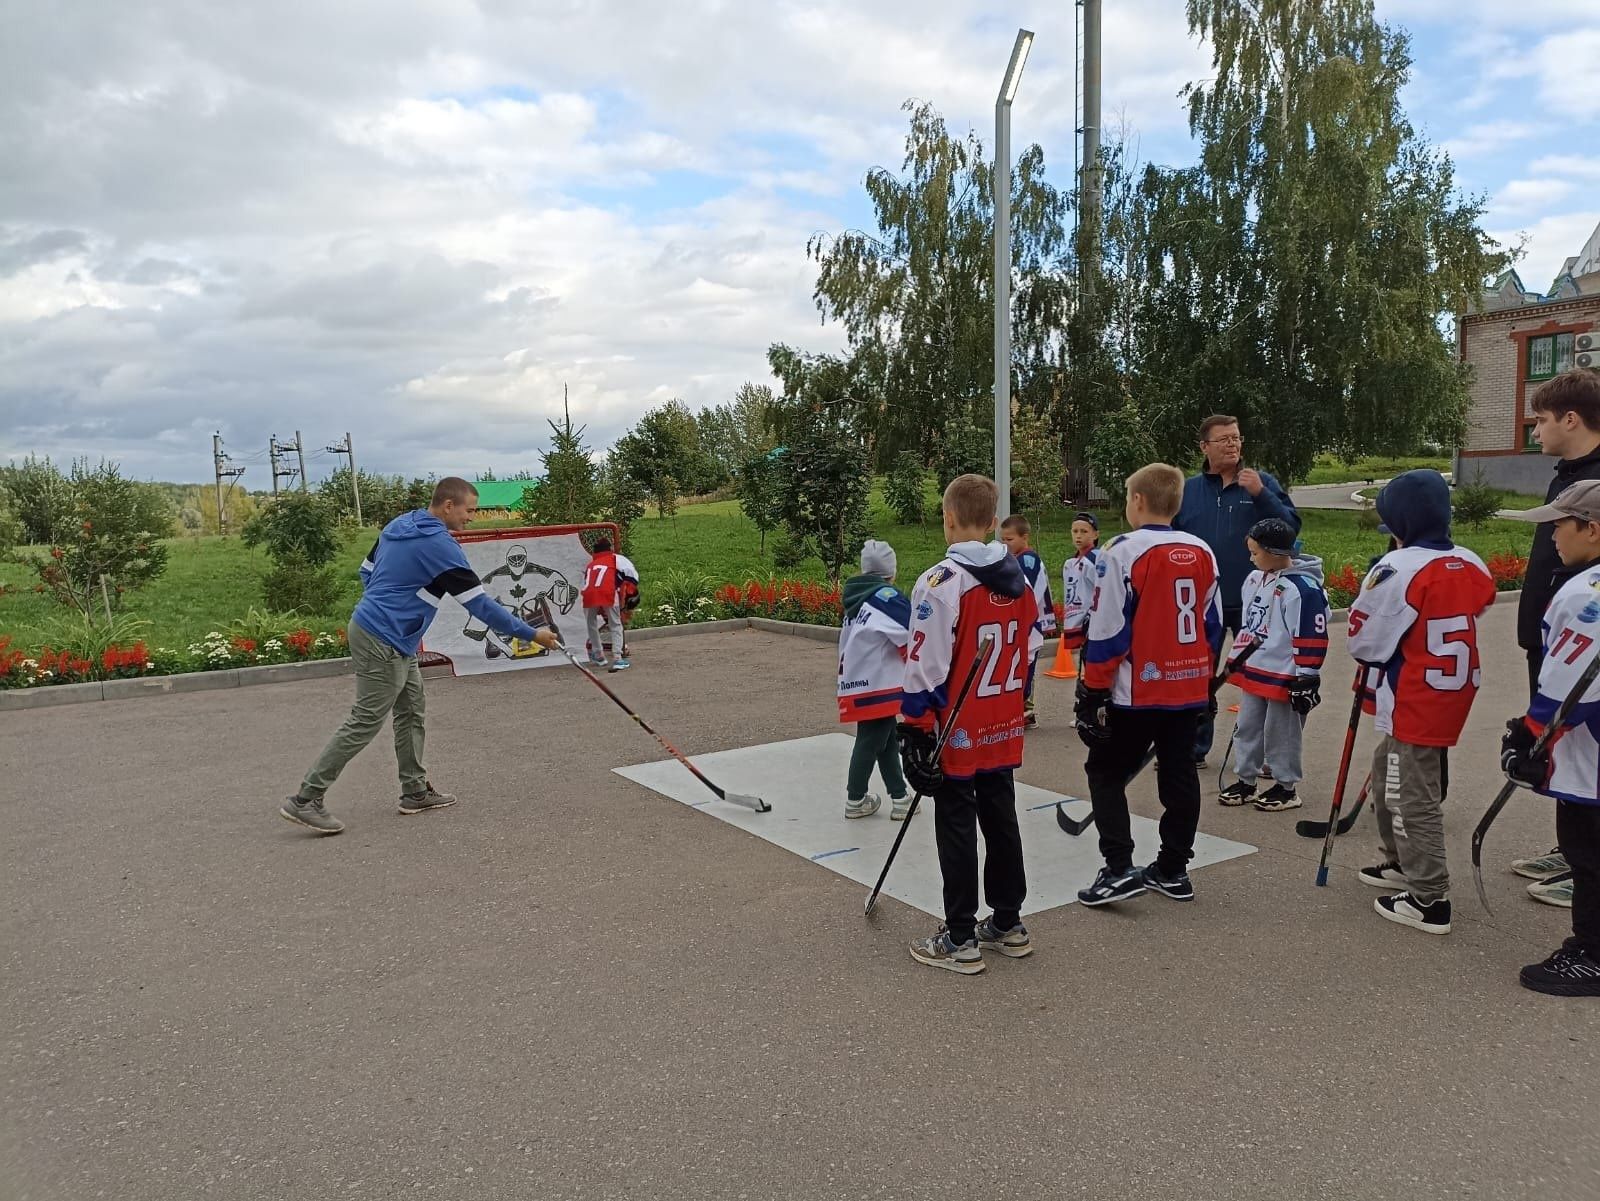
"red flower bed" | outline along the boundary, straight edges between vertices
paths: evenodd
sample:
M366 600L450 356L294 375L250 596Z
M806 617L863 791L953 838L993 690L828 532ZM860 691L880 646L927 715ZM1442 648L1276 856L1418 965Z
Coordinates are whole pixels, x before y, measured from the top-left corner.
M728 583L718 588L713 595L721 616L731 618L755 616L813 624L838 624L842 618L841 589L812 581L770 578L766 581L748 580L743 585Z
M1520 589L1527 571L1528 558L1508 552L1491 556L1486 561L1497 591L1508 591Z

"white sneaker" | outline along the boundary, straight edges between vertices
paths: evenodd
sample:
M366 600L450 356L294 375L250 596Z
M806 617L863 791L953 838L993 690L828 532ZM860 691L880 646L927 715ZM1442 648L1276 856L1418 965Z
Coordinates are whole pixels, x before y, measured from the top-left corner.
M1554 849L1550 853L1532 857L1515 859L1510 863L1511 870L1517 875L1536 880L1545 881L1568 872L1570 868L1565 857L1558 849Z
M1531 898L1542 903L1571 910L1573 903L1573 876L1570 870L1560 875L1528 886L1527 891Z
M874 794L869 794L857 801L846 799L845 810L845 818L850 819L869 817L878 811L881 806L881 798Z
M909 794L896 798L891 798L892 803L890 817L892 821L903 821L908 817L912 804L913 797Z

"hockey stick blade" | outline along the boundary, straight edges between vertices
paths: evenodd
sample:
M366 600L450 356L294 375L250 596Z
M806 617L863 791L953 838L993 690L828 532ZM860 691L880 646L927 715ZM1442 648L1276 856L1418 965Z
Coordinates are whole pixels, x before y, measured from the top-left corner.
M1080 821L1075 820L1066 813L1064 807L1065 802L1060 801L1056 802L1056 820L1060 828L1069 835L1075 837L1080 836L1094 823L1094 816L1092 812Z
M729 791L723 791L723 799L727 802L745 807L759 813L771 812L772 807L769 803L758 797Z
M1340 819L1337 828L1337 834L1341 836L1348 833L1355 825L1365 804L1370 788L1370 773L1349 814ZM1307 819L1297 822L1295 828L1296 834L1302 837L1317 839L1322 839L1327 836L1328 822Z

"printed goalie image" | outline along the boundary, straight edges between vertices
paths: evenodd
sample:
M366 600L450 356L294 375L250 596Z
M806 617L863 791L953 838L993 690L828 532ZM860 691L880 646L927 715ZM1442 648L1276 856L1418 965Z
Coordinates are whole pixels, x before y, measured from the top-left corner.
M556 624L556 613L568 614L580 594L561 571L530 561L525 545L513 543L506 548L504 563L479 578L483 591L536 629ZM536 644L503 637L469 614L461 632L464 637L482 644L484 657L490 660L499 658L524 659L548 656L550 652Z

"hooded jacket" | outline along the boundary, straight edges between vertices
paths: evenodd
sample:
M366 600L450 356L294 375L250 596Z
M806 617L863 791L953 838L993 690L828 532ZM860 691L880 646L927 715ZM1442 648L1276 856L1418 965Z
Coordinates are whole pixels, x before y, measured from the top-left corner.
M1242 592L1241 623L1236 647L1255 639L1260 643L1233 679L1244 692L1272 701L1288 702L1288 684L1297 676L1318 676L1328 649L1328 603L1323 584L1323 563L1316 556L1298 555L1282 570L1267 572L1256 569L1247 579Z
M1377 730L1409 745L1455 746L1475 697L1481 677L1476 620L1494 600L1494 583L1485 565L1473 551L1455 546L1450 536L1451 515L1449 489L1439 472L1424 469L1404 473L1382 489L1376 507L1384 525L1404 545L1378 559L1349 610L1347 648L1356 661L1378 668L1374 704Z
M535 637L534 629L484 594L483 588L459 545L442 522L424 508L400 515L386 525L359 570L365 590L351 620L405 656L414 656L445 595L451 596L481 622L502 635L529 641Z
M896 717L900 711L910 611L909 599L880 575L862 574L846 580L843 591L845 619L840 632L838 689L839 719L846 723Z
M1271 517L1283 519L1298 533L1303 523L1285 488L1269 473L1259 470L1263 487L1255 498L1239 483L1224 484L1220 475L1207 470L1186 480L1180 510L1172 522L1172 529L1195 536L1210 547L1217 562L1225 616L1234 617L1233 603L1240 596L1244 581L1253 569L1245 539L1256 521Z
M946 777L964 780L980 773L1008 771L1021 764L1024 692L1029 666L1043 643L1036 597L1017 561L1002 544L970 541L950 545L946 557L919 577L910 598L911 618L901 713L904 722L926 729L943 729L985 639L993 639L944 745L941 764Z

